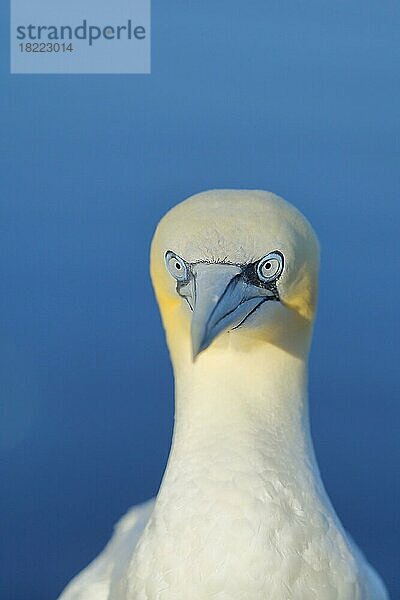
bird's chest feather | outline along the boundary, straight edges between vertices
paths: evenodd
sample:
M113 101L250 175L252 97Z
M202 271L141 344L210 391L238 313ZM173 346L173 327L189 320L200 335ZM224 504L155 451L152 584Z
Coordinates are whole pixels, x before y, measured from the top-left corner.
M273 600L304 599L304 586L307 581L313 586L307 600L331 600L358 598L350 568L342 558L348 553L345 544L329 519L311 497L285 482L273 468L268 472L249 472L248 466L233 461L222 470L217 458L206 473L195 468L189 469L185 460L185 468L168 474L169 480L160 493L154 513L140 542L130 567L130 589L126 598L137 600L205 600L212 597L221 600L260 600L266 598ZM348 583L350 595L339 595L334 580L340 570Z

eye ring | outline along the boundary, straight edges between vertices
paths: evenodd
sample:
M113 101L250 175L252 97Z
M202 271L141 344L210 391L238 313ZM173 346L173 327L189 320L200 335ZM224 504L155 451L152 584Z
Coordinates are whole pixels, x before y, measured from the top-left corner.
M257 265L257 275L260 280L265 283L271 282L277 280L281 274L283 270L284 262L283 256L279 251L275 251L268 254L259 261Z
M183 282L187 280L189 276L189 270L188 266L184 260L172 251L167 251L165 255L165 262L168 272L173 276L175 280L179 282Z

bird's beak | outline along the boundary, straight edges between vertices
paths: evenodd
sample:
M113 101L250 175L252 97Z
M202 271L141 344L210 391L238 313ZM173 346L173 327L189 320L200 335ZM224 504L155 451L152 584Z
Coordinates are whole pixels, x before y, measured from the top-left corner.
M195 283L194 303L191 331L193 354L193 360L201 352L207 348L220 333L238 327L261 303L267 299L263 290L246 282L243 278L241 267L234 265L197 263L193 268Z

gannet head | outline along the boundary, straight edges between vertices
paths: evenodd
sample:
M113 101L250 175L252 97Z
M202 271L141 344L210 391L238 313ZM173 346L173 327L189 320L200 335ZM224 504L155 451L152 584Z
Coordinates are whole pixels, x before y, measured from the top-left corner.
M310 332L316 306L319 251L318 241L309 223L300 212L284 200L269 192L240 190L215 190L194 195L176 206L165 215L156 229L151 248L151 275L173 359L184 354L194 359L202 352L229 344L239 350L248 350L251 344L270 343L295 348L294 341L299 330Z

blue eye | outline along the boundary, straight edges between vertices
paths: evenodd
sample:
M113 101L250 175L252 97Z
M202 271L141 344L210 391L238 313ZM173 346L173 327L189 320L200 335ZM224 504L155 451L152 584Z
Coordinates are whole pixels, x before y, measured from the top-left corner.
M283 268L283 258L281 254L277 252L270 253L260 260L257 266L257 274L260 280L265 283L273 281L277 279L282 272Z
M169 272L177 281L182 282L188 280L189 270L184 260L174 253L170 251L168 251L165 256L165 260L166 266Z

